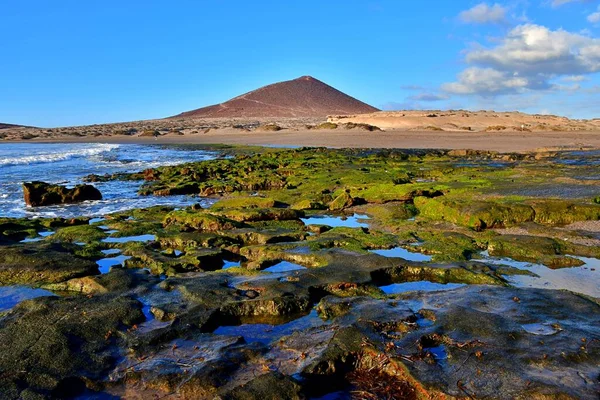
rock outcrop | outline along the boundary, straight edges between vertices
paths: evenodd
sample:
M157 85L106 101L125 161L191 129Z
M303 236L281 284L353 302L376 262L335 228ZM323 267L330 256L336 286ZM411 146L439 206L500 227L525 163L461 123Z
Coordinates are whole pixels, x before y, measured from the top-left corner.
M65 186L49 184L41 181L35 181L28 183L23 183L24 198L27 205L32 207L52 205L56 204L75 203L90 200L102 200L101 192L92 185L78 185L71 189Z

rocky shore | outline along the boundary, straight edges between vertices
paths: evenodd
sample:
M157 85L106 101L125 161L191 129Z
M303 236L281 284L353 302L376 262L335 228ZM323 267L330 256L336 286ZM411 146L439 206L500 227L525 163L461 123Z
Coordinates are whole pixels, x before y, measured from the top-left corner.
M486 151L392 150L300 148L295 149L219 147L219 159L149 169L133 174L86 177L90 183L106 180L140 180L139 196L201 195L214 199L211 207L157 207L131 210L95 218L0 219L0 289L21 293L20 299L0 306L0 397L9 399L93 397L215 399L393 398L412 399L597 399L600 393L600 181L598 152L499 153Z

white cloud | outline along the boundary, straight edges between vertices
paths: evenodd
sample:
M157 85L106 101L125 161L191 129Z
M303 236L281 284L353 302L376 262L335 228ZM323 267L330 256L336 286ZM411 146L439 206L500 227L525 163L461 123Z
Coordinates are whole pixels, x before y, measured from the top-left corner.
M569 82L582 82L589 79L582 75L573 75L571 76L566 76L561 78L561 80Z
M592 23L597 24L595 23L600 23L600 5L598 8L598 11L591 14L587 17L587 20Z
M462 22L467 23L483 24L488 23L502 23L506 21L506 8L496 3L491 6L486 3L481 3L468 10L463 11L459 14L459 18Z
M561 29L553 31L543 26L531 24L518 26L509 32L498 47L490 49L477 49L469 52L466 59L468 63L472 63L485 65L502 70L511 70L523 73L572 74L590 73L600 71L600 39L593 38L570 32Z
M554 87L548 82L556 77L591 74L600 71L600 39L559 29L554 31L543 26L532 24L524 24L514 28L492 48L477 47L467 51L465 61L472 66L459 74L457 82L447 84L442 87L445 91L461 94L484 94L518 92L526 89L533 90L542 90Z
M586 1L584 0L552 0L551 4L553 8L554 7L558 7L562 5L574 2Z
M410 96L409 99L414 101L433 102L445 100L446 100L450 97L446 94L440 94L430 93L424 92L426 93L421 93L416 95Z
M488 95L492 94L513 92L529 86L530 82L525 78L514 75L512 76L508 73L499 71L491 68L487 68L471 67L460 73L458 77L458 82L448 83L441 85L444 91L456 94L475 94Z

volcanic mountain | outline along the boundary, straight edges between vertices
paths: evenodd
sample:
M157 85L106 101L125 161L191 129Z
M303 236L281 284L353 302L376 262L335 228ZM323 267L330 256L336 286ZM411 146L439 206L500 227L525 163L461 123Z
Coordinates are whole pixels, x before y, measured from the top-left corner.
M324 117L330 115L341 115L371 113L379 110L352 97L310 76L304 76L293 80L268 85L234 98L226 102L182 113L173 117L208 118L225 117L229 118L242 117Z

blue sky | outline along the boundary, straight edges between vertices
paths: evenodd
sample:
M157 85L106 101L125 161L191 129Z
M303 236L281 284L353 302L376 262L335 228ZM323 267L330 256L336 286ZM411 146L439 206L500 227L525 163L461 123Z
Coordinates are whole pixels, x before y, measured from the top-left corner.
M600 1L583 0L445 1L414 2L391 0L228 1L224 0L144 1L19 0L1 2L0 47L0 121L47 127L125 121L163 117L225 100L242 93L273 82L311 75L374 106L386 109L491 109L560 114L576 118L600 118Z

